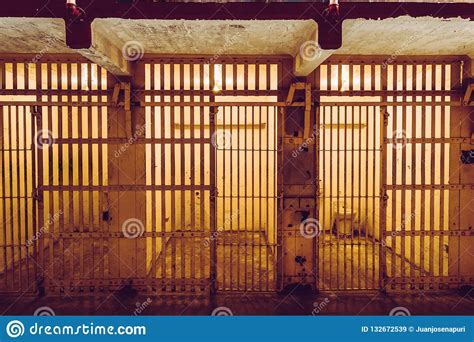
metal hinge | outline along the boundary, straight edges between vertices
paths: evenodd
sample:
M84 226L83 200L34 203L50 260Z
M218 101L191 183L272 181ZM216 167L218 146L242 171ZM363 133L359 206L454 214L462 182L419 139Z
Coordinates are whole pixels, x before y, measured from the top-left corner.
M42 202L42 197L39 190L38 189L34 189L32 192L32 198L33 200L38 202Z
M382 204L385 206L387 206L388 201L389 197L386 190L384 189L382 189L381 192L381 196Z
M41 118L42 113L41 111L41 107L39 106L31 106L30 109L32 115L37 118Z
M217 187L211 187L210 192L210 197L211 201L216 199L217 195L218 195L218 191Z
M384 106L383 111L384 109L383 116L383 120L384 126L388 126L388 119L390 116L390 114L386 108Z

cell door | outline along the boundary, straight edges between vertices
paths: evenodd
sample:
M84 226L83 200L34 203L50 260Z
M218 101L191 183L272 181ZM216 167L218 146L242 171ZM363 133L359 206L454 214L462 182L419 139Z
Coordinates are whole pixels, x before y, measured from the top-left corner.
M213 69L204 59L187 59L159 58L144 61L145 81L145 92L144 96L146 137L146 183L153 191L147 191L146 228L149 236L146 240L147 271L150 278L156 279L157 286L161 292L200 293L204 294L213 291L213 268L215 264L212 259L214 245L212 239L215 223L215 150L211 143L214 132L214 109L211 105Z
M151 256L151 272L168 287L181 290L205 291L242 291L246 290L271 291L275 289L276 203L276 110L272 104L277 98L278 62L268 60L259 62L221 58L218 63L210 63L205 58L179 59L148 60L145 65L145 94L147 137L152 143L147 145L147 184L163 186L163 190L147 193L147 221L156 238L150 239L147 249Z
M278 60L261 61L257 60L228 63L217 66L222 78L222 89L215 95L216 107L215 121L216 131L213 137L213 145L216 150L216 228L211 240L215 241L216 247L215 259L216 263L216 286L218 291L244 291L271 292L276 290L277 238L277 164L278 144L277 140L278 116L278 109L275 104L278 99L278 80L282 66Z
M34 199L36 186L35 161L35 125L34 110L29 106L16 103L27 100L27 96L1 96L0 98L0 129L1 133L0 144L1 148L0 161L0 214L2 218L0 228L0 293L31 293L36 291L37 261L37 242L40 233L37 229L36 214L36 203ZM0 71L3 77L7 74L16 78L18 67L23 68L24 64L18 63L13 68L13 63L0 64ZM5 88L12 90L12 83L7 83Z

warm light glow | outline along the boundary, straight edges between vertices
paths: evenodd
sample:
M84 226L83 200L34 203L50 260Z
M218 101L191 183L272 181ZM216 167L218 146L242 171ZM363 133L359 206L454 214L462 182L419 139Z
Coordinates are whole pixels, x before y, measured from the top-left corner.
M215 64L214 67L214 82L213 91L214 93L218 93L223 90L222 89L223 82L222 77L222 65L220 64Z

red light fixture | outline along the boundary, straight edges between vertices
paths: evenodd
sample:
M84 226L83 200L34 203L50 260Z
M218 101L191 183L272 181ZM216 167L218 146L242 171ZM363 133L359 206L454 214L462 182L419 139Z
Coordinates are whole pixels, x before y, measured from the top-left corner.
M81 18L81 17L85 16L85 11L76 4L76 0L66 0L66 6L68 14L69 17L73 19Z
M329 18L334 20L338 20L339 18L339 1L337 0L330 0L329 3L328 8L323 12L325 16Z

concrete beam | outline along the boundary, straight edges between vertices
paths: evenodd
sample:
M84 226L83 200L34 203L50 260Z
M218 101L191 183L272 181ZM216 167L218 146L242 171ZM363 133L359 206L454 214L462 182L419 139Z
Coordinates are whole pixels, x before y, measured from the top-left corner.
M312 72L329 57L337 50L323 50L318 43L317 39L316 41L317 34L316 32L313 37L302 44L297 54L294 59L294 75L302 77L308 76Z
M88 59L92 62L95 63L104 68L112 74L116 76L131 76L132 73L131 68L131 61L136 60L137 55L141 57L143 53L140 49L140 44L137 45L138 51L134 51L134 47L131 47L132 51L130 51L129 46L118 46L108 39L106 33L92 24L92 45L88 48L76 49L77 52Z

